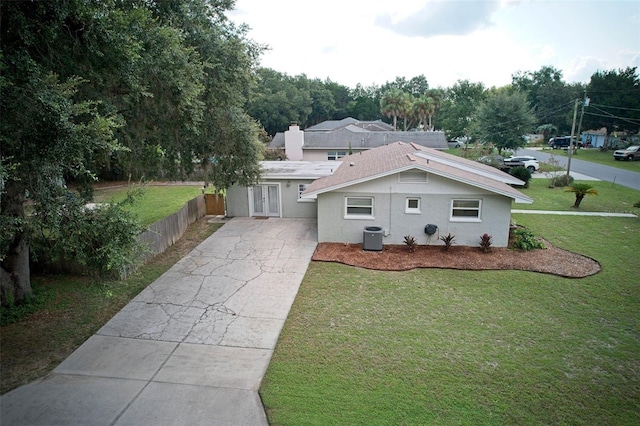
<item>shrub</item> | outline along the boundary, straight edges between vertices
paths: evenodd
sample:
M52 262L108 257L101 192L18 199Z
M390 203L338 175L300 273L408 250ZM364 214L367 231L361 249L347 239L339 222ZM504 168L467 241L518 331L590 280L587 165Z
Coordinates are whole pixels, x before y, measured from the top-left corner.
M484 233L480 238L480 247L484 253L488 252L491 246L492 240L492 236L486 233Z
M414 237L410 235L406 235L405 237L404 235L404 243L407 245L409 252L414 253L417 247L417 244Z
M520 228L513 231L514 238L514 242L513 246L519 250L528 251L536 249L540 249L545 248L544 244L539 240L535 236L530 230L524 228Z
M36 228L32 238L31 250L35 260L45 267L53 267L70 261L87 269L96 274L105 274L117 276L139 260L141 255L146 249L135 237L145 230L135 216L123 208L124 205L134 202L137 195L130 193L126 200L120 203L99 205L93 208L86 208L82 199L69 197L66 202L48 210L41 218L42 228Z
M640 208L640 201L639 201L633 204L635 205L632 205L636 208Z
M440 238L439 239L443 241L444 245L444 250L447 251L448 251L451 246L453 245L455 238L455 236L449 233L445 236L440 236Z
M523 181L525 186L523 187L528 188L530 180L531 180L531 173L527 168L523 167L516 167L512 169L511 168L510 174L515 177Z
M563 187L570 186L573 182L574 181L573 177L569 176L568 177L566 173L559 175L557 175L553 178L552 183L554 187Z

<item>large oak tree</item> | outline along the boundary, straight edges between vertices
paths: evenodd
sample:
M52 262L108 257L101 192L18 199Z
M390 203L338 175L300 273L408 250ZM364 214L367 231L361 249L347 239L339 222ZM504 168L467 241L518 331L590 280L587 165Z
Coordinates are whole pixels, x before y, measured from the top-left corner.
M34 229L41 230L40 236L59 235L73 228L63 218L77 218L82 206L65 187L68 181L90 182L106 170L117 176L135 176L185 178L199 161L210 179L220 190L234 183L251 184L258 179L260 149L257 124L242 110L261 48L245 38L246 28L236 28L224 15L235 3L229 0L192 0L170 1L106 0L102 1L62 0L47 2L0 2L0 218L0 283L2 303L20 300L30 293L29 246Z

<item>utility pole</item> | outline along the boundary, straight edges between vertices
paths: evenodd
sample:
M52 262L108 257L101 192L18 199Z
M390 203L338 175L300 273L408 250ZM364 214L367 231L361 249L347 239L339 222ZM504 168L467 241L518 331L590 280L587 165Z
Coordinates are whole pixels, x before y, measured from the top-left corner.
M574 130L576 122L577 110L579 99L576 99L575 104L573 121L572 128L570 143L568 152L567 173L567 182L569 181L571 161L573 151L574 147ZM581 126L583 118L585 106L589 106L590 99L586 96L586 92L585 90L584 99L582 105L579 123L577 128L577 132L576 137L580 135Z
M573 143L575 131L576 122L578 105L579 103L579 99L576 99L575 102L573 120L572 124L572 128L570 138L570 142L568 150L568 158L566 175L568 184L570 176L571 157L573 149Z

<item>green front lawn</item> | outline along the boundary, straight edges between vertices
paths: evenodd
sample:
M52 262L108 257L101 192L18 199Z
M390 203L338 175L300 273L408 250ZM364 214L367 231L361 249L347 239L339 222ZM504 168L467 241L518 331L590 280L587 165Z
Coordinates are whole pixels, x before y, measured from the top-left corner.
M512 204L513 209L538 210L571 211L596 212L639 213L640 209L632 207L635 203L640 201L640 192L623 186L603 181L578 181L591 185L598 191L598 195L589 195L584 198L579 209L574 209L575 194L566 192L564 187L548 188L550 179L546 178L535 178L530 181L529 188L518 188L520 192L534 199L534 204Z
M571 156L573 158L618 168L631 171L640 172L640 161L616 161L613 157L613 150L601 151L596 148L591 149L579 149ZM557 156L567 157L567 151L563 150L554 150L552 151L544 151Z
M461 271L428 269L399 272L370 271L336 264L312 262L285 325L260 391L271 424L286 425L369 424L638 424L640 409L640 290L637 266L640 262L640 220L621 218L544 216L519 214L515 220L558 246L593 257L602 263L602 272L584 279L568 279L549 275L517 271Z

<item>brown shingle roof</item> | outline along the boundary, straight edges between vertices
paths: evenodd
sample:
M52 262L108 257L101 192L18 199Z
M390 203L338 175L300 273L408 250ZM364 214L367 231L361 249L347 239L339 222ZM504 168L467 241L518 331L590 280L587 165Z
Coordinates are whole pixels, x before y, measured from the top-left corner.
M314 181L304 193L307 197L312 198L319 194L407 170L416 169L422 170L509 197L519 202L530 204L533 200L513 188L508 184L523 184L523 182L493 167L455 156L433 149L410 143L396 142L391 144L351 155L342 158L340 165L332 175Z

